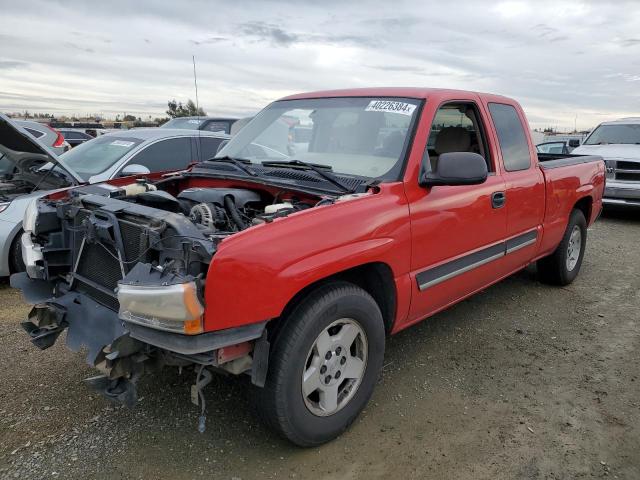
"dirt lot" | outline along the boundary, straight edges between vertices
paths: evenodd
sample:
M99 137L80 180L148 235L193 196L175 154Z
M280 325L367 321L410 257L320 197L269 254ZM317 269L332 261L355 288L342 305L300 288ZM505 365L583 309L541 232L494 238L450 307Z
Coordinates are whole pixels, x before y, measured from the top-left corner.
M141 404L131 411L110 404L87 389L81 380L93 373L85 366L82 354L70 354L61 342L44 353L29 344L18 325L28 310L16 292L3 285L0 289L0 478L165 478L176 479L199 478L444 478L566 479L600 477L640 479L640 213L609 213L591 229L587 254L579 279L567 288L552 288L536 282L534 269L526 271L389 340L383 375L369 407L348 433L323 448L304 450L293 447L268 431L256 420L250 408L251 385L221 376L206 391L209 410L208 429L203 435L196 432L197 408L189 403L190 376L167 371L140 384Z

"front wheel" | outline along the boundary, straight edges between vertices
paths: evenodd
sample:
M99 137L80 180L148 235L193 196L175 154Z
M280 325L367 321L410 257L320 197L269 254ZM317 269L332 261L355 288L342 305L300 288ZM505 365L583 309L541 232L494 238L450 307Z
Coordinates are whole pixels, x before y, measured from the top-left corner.
M19 273L25 271L25 266L22 254L22 250L21 241L22 231L20 231L14 239L10 248L9 257L9 265L11 273Z
M295 444L306 447L319 445L333 439L345 431L363 409L371 396L382 366L385 342L384 324L379 307L369 294L353 284L341 282L322 286L299 304L286 319L282 332L275 342L266 383L257 398L259 411L268 424Z
M587 234L587 229L586 220L583 213L579 210L573 210L570 215L568 224L563 237L559 245L553 254L538 261L537 264L539 276L545 282L557 285L566 285L571 283L577 276L582 263L586 246Z

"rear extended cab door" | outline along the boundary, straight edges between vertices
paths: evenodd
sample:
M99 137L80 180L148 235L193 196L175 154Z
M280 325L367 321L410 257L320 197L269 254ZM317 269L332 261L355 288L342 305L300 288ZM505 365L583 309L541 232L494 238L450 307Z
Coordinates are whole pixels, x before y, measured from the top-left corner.
M504 205L507 215L505 243L505 267L510 273L518 270L527 265L535 256L542 238L542 226L545 210L545 184L544 177L538 165L536 149L531 139L529 126L524 113L517 102L503 97L482 94L481 103L492 126L493 141L498 147L499 165L505 184Z
M504 264L504 240L507 234L507 209L494 206L493 198L495 194L505 191L505 185L499 165L500 158L487 114L477 95L465 93L440 93L429 96L423 110L414 142L412 158L422 158L422 165L430 161L427 150L429 133L439 129L440 125L432 125L439 109L443 106L458 103L467 103L477 109L480 125L484 132L491 173L482 185L420 187L418 183L421 160L409 163L404 180L405 190L409 204L411 228L411 303L409 317L394 329L399 330L424 318L487 286L505 275L507 270Z

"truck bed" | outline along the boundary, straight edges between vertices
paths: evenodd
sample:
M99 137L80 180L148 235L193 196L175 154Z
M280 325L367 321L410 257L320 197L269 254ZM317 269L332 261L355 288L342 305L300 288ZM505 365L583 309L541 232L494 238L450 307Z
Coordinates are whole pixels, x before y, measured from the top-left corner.
M604 188L604 162L601 156L595 156L563 154L544 154L538 153L539 166L545 178L546 200L543 241L540 250L540 255L546 255L553 251L562 239L570 213L575 207L580 198L586 198L583 208L587 225L591 225L600 213L602 192ZM589 198L594 199L591 204Z
M593 155L583 155L539 153L537 155L540 167L544 169L551 169L565 166L581 164L584 163L599 162L603 161L602 157Z

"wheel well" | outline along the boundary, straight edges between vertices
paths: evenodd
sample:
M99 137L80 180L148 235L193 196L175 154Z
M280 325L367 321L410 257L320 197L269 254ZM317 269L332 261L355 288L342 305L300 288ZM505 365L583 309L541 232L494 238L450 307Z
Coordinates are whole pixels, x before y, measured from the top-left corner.
M395 319L397 296L392 270L387 264L376 262L361 265L332 275L312 283L297 293L288 303L279 318L285 319L292 310L314 290L319 287L335 281L346 281L355 284L371 295L378 305L381 311L387 333L391 330ZM276 331L281 327L282 322L276 321Z
M15 235L11 240L8 256L7 263L9 270L11 274L19 272L19 269L14 260L13 255L16 242L20 242L23 231L22 228L19 228Z
M588 225L591 217L593 199L589 196L581 198L574 206L574 208L583 212Z

